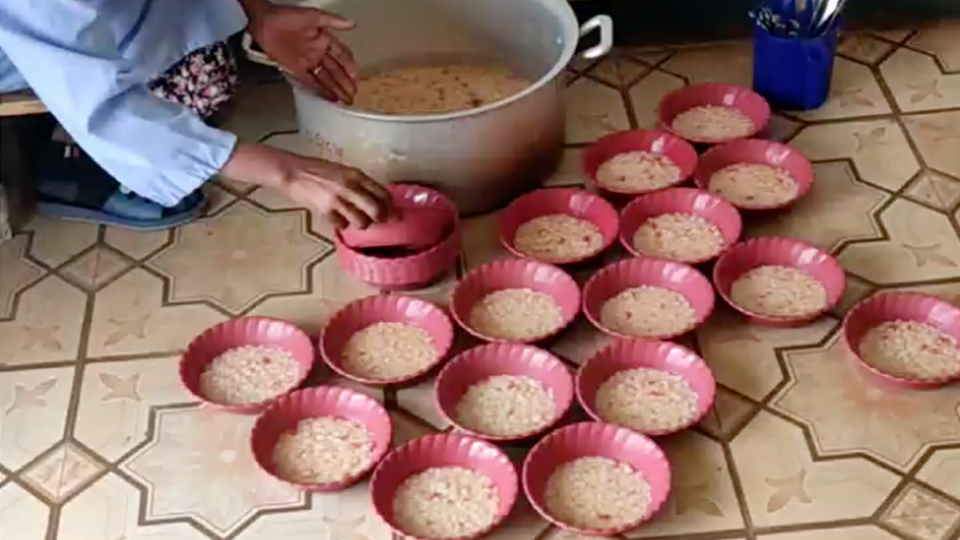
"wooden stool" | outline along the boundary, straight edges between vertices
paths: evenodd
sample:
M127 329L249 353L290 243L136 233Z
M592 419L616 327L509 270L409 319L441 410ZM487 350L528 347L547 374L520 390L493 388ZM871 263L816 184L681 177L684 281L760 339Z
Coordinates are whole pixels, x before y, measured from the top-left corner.
M22 222L24 215L24 197L26 178L23 149L17 128L18 123L13 117L47 113L46 107L31 92L17 92L19 93L0 94L0 242L9 239L13 235L15 226Z

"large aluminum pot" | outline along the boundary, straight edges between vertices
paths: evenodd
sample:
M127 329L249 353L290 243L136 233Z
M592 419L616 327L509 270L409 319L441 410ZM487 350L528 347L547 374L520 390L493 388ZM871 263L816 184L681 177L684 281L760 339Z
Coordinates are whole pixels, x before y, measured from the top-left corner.
M612 20L606 15L595 16L580 27L567 0L309 0L309 5L336 12L359 22L357 28L341 36L353 51L362 73L388 66L441 57L453 59L480 57L497 60L535 83L519 94L484 107L451 114L412 116L389 116L364 112L328 102L292 82L301 135L315 144L316 154L360 168L373 177L386 182L409 181L433 186L451 197L463 214L487 212L546 179L560 160L564 138L563 69L575 54L579 37L598 29L599 44L580 53L588 59L604 56L612 46ZM247 49L253 60L267 61L262 54Z

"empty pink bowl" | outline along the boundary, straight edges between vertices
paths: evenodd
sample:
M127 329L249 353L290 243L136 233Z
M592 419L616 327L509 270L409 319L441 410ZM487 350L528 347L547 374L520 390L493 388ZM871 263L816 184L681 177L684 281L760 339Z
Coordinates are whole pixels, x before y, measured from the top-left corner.
M639 195L650 190L623 190L599 184L596 179L597 172L601 165L618 155L630 152L641 151L664 156L680 168L681 174L675 184L682 183L693 174L698 160L696 151L688 142L668 132L639 129L613 133L599 139L589 146L581 155L581 165L582 171L589 184L601 191L624 195Z
M737 209L723 198L702 190L689 188L672 188L638 197L624 208L621 215L620 242L628 252L637 257L649 256L635 249L633 239L641 225L651 218L666 214L687 214L700 217L717 227L723 239L725 249L737 242L742 232L742 219ZM689 264L700 264L713 258L694 261L685 261Z
M929 389L960 381L960 377L948 377L940 379L908 379L883 372L864 362L859 353L861 341L869 330L885 322L900 321L914 321L927 324L938 329L944 334L960 342L960 309L953 305L935 296L913 293L895 292L876 294L856 304L847 314L843 322L843 333L845 341L851 354L858 359L863 367L886 383L902 387L918 389Z
M719 106L735 108L752 120L754 131L743 137L750 137L761 131L770 120L771 110L767 100L749 88L725 83L705 83L684 87L669 94L661 101L658 110L660 128L677 135L672 129L673 121L679 114L695 107L706 106ZM732 139L718 140L695 139L687 138L693 142L711 144L725 142Z
M505 453L491 443L468 436L453 434L433 434L410 441L389 453L375 470L370 486L371 499L376 512L394 531L403 536L417 540L434 540L414 536L401 529L393 515L393 501L399 488L408 477L434 467L460 467L469 469L487 476L493 483L499 496L497 518L488 527L474 535L456 540L466 540L479 537L491 531L509 515L516 501L519 489L516 470Z
M556 266L525 259L503 259L479 267L467 273L454 289L450 305L453 317L461 327L477 338L492 342L535 342L554 336L568 326L574 319L579 311L580 303L580 290L574 279ZM490 293L505 289L528 289L551 296L561 309L563 320L562 325L550 334L526 340L512 340L486 335L470 325L470 314L472 307Z
M231 412L246 414L258 413L273 401L272 399L259 403L243 405L234 405L212 401L203 394L200 382L201 375L213 360L228 350L246 346L261 346L282 349L299 361L300 369L298 387L307 378L315 362L315 354L312 342L307 334L292 323L278 319L263 317L239 317L216 325L206 330L191 341L182 355L179 366L179 373L182 384L192 395L203 402Z
M626 289L644 286L660 287L683 295L696 313L696 324L680 334L665 336L658 336L658 339L670 339L691 331L702 324L712 312L714 307L714 291L708 279L693 267L682 263L652 258L641 257L628 259L608 265L596 273L585 285L583 295L583 310L589 321L600 330L612 336L625 339L631 339L637 337L621 334L603 325L601 321L601 311L604 304L609 300Z
M503 246L512 253L522 258L535 258L516 248L514 241L519 227L532 219L543 216L561 214L568 215L591 223L598 228L603 238L602 246L595 252L581 257L540 261L555 264L564 264L580 262L592 258L606 249L615 241L619 224L619 218L617 212L611 204L599 196L584 190L569 188L549 188L531 192L515 200L499 215L499 238Z
M671 468L667 457L658 445L644 435L616 425L600 422L585 422L565 426L549 434L531 449L524 462L522 476L524 490L532 506L547 520L561 528L586 535L611 536L633 529L652 518L663 506L671 490ZM583 529L557 519L546 508L545 493L548 480L558 467L575 459L594 456L608 458L627 464L642 475L651 487L651 500L642 518L621 527L606 529Z
M389 449L392 435L391 419L382 405L374 399L361 392L345 388L332 386L319 386L293 392L277 400L258 418L251 432L251 448L257 464L266 472L277 479L307 491L325 492L341 490L354 484L373 469ZM356 474L339 482L306 484L295 482L279 476L273 458L273 453L281 434L295 431L299 422L309 418L331 417L353 421L365 427L372 435L374 446L370 465Z
M692 351L675 343L664 341L638 339L636 340L618 340L598 352L581 365L576 376L576 389L578 400L588 414L596 420L607 422L597 411L595 406L596 394L600 386L616 373L629 369L648 368L664 371L683 378L698 396L697 415L687 424L674 430L643 432L647 435L659 436L680 431L698 423L712 408L716 393L716 381L712 372L701 357Z
M462 229L455 206L448 198L436 190L416 185L394 184L389 187L396 205L404 211L411 212L423 211L437 218L437 212L446 213L448 224L442 232L440 240L422 251L402 256L385 256L350 247L345 241L342 232L335 232L334 239L337 259L344 271L375 287L390 290L415 289L431 284L455 269L460 253Z
M572 402L574 390L572 376L563 362L550 353L529 345L510 343L489 343L472 348L453 358L441 371L436 381L435 395L438 408L447 419L459 429L471 435L489 440L506 441L526 439L544 432L557 423L566 413ZM475 431L458 422L456 411L457 406L463 396L471 386L497 375L509 375L530 377L538 380L548 389L556 405L554 417L550 423L530 432L509 436L499 436Z
M846 283L844 270L838 261L828 253L813 246L798 240L775 237L761 237L745 241L732 247L719 257L714 267L713 274L714 283L720 296L732 307L757 323L770 326L794 326L804 324L817 318L834 307L842 298ZM732 284L743 274L755 268L768 265L784 266L803 270L819 281L826 288L827 298L827 305L817 313L795 318L774 317L752 312L733 302L730 293Z
M773 210L786 208L792 206L809 193L813 186L814 174L812 164L801 152L787 145L771 141L755 139L745 139L731 142L712 148L701 156L695 174L695 182L701 189L708 190L712 175L729 166L739 164L761 164L783 169L797 182L797 193L791 200L772 206L737 206L744 210Z
M454 337L454 329L450 320L442 309L431 303L421 299L397 295L377 295L363 298L346 305L335 314L322 331L319 342L319 349L326 364L333 370L346 378L368 385L392 385L412 382L424 376L441 363L451 348ZM356 333L372 324L390 322L416 325L428 332L432 338L436 353L436 357L433 363L417 372L400 378L390 379L371 379L346 371L343 366L343 351L350 338Z

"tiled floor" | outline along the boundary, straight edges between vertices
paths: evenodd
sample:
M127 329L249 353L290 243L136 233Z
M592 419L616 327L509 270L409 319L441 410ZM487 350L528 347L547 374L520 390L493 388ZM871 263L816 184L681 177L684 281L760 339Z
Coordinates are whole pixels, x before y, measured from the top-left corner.
M323 227L273 193L216 186L210 217L175 232L141 233L40 220L0 249L0 535L1 540L268 539L382 540L390 535L368 511L364 485L337 496L305 495L272 481L256 470L246 447L251 418L219 414L195 407L176 381L176 353L199 329L240 314L284 316L315 332L338 306L374 291L339 272ZM960 388L911 393L878 387L843 357L835 315L803 329L773 330L748 326L722 311L695 339L722 384L715 413L695 431L663 441L676 466L675 494L660 518L627 537L747 540L946 540L960 537ZM898 288L925 291L960 301L960 23L912 32L889 32L845 38L830 101L817 112L776 115L770 135L800 147L816 163L817 183L813 195L788 215L749 223L748 235L777 234L801 237L835 252L849 271L850 286L844 307L875 290ZM750 81L750 48L739 43L691 48L628 50L597 65L578 64L571 85L567 161L551 183L575 185L578 148L600 135L630 125L650 126L660 96L691 81ZM245 138L290 147L298 144L289 98L280 85L249 87L229 125ZM402 440L445 427L431 404L429 383L409 389L374 393L389 404ZM489 215L469 221L463 265L467 269L499 255ZM523 509L495 538L515 540L570 539ZM574 364L604 342L598 334L581 323L552 348ZM453 279L418 294L444 303Z

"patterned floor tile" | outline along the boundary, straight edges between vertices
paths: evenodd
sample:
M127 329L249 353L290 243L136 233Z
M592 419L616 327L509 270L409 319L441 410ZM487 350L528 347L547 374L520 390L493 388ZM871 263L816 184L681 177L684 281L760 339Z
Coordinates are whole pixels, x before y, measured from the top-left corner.
M944 70L950 72L960 72L960 45L955 38L960 30L960 23L953 20L942 20L922 29L908 41L909 46L935 56Z
M22 480L36 489L51 501L61 503L67 498L85 487L94 478L105 470L103 465L73 443L66 442L60 444L52 449L42 458L30 466L21 476Z
M639 127L649 129L655 128L658 122L657 109L661 100L668 94L684 86L684 81L679 77L660 71L654 71L643 78L628 91Z
M769 413L761 412L730 444L754 526L762 527L868 517L875 511L897 484L898 478L891 473L864 460L853 459L828 461L813 461L800 428Z
M876 63L894 48L894 45L886 41L878 39L866 34L853 34L842 37L838 49L839 53L856 60L872 65Z
M306 291L307 265L330 251L331 245L305 233L305 216L299 212L267 213L248 203L241 202L220 215L185 226L176 231L174 244L150 260L149 265L170 279L168 297L171 302L209 301L232 313L237 313L250 308L267 296ZM253 264L259 269L255 272L249 271Z
M908 182L918 172L920 168L900 127L893 120L873 120L810 126L803 130L791 143L813 161L851 159L861 179L893 191L897 190Z
M0 418L2 429L0 433L0 463L10 470L17 470L45 452L63 438L66 425L67 408L70 401L74 375L74 368L54 368L4 373L0 380Z
M889 113L891 109L884 96L878 82L869 67L838 57L835 62L829 95L827 101L820 107L812 111L797 113L799 117L808 120L819 120L843 118L849 118Z
M37 216L24 225L24 229L31 232L33 236L29 251L30 255L37 260L52 267L59 266L71 258L81 253L94 244L97 238L97 226L89 223L82 223L51 219Z
M960 447L954 448L937 450L918 473L917 478L960 500Z
M585 180L581 171L580 157L583 150L572 148L568 148L564 150L561 162L556 170L550 178L546 180L545 187L581 187Z
M785 364L791 375L791 382L772 401L772 406L807 426L811 433L811 440L821 455L841 456L855 454L867 454L904 472L918 460L928 446L946 443L960 444L960 394L950 388L920 393L879 384L848 352L844 341L837 335L824 347L788 351L784 353Z
M47 506L19 486L12 482L0 487L0 538L15 540L45 540L47 536L49 510Z
M914 540L948 540L960 524L960 507L954 502L948 501L917 485L908 485L889 509L881 518L881 522L905 537Z
M623 100L618 91L586 78L580 78L567 89L567 128L566 139L569 144L587 143L612 132L629 128L629 125Z
M590 76L598 79L615 87L620 88L628 87L642 76L650 68L634 61L628 56L618 51L614 51L606 58L602 61L590 72Z
M907 112L911 112L960 106L960 74L944 74L935 58L909 49L900 49L880 65L880 70L901 109Z
M927 165L940 171L951 175L956 179L960 179L960 152L955 151L960 143L960 111L914 115L904 117L904 122L911 136L915 141Z
M159 231L137 231L116 227L105 227L104 239L106 244L137 260L142 260L171 243L174 232L169 230Z
M43 270L25 257L29 239L28 235L20 235L6 242L0 243L0 266L3 270L4 279L0 283L0 319L6 318L13 315L14 303L17 294L22 288L36 280L43 275Z
M890 239L853 244L844 248L839 256L839 260L848 271L878 283L908 283L915 281L960 277L960 239L946 216L907 200L900 199L891 204L879 217L889 233Z
M62 271L69 278L73 279L75 283L83 287L87 290L94 290L114 278L129 267L130 263L121 255L109 248L101 246L95 246L81 256L65 266Z
M857 527L842 527L826 529L818 529L806 531L774 534L763 534L758 536L758 540L899 540L896 536L875 526L861 526Z
M95 298L86 356L95 358L122 355L133 355L177 351L185 347L191 339L203 329L225 320L225 316L209 306L197 304L183 305L163 305L164 285L160 278L142 269L134 269L99 291Z
M681 50L662 65L663 69L687 78L691 84L710 82L725 82L750 87L752 83L752 45L748 42L737 42L714 45L709 45L686 48Z
M758 406L723 387L718 387L713 408L699 425L704 431L720 440L729 440L751 419Z
M960 181L932 171L923 171L904 194L912 200L926 204L938 210L948 211L955 207L960 200Z
M721 448L716 442L694 432L689 432L663 440L663 448L673 463L685 463L687 466L675 468L672 480L672 493L665 507L653 521L627 534L628 538L635 539L668 536L678 536L715 531L743 529L744 524L728 467Z
M463 223L463 254L462 258L465 270L470 270L492 261L510 256L509 252L500 244L497 228L497 214L490 214L485 216L467 219Z
M58 277L50 275L20 294L14 319L0 323L0 365L25 365L74 360L78 357L82 325L88 295Z

